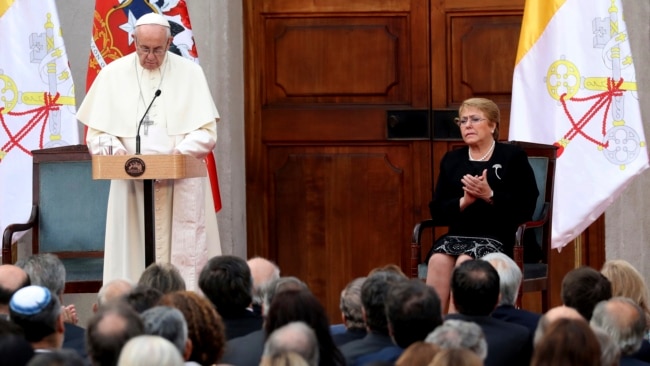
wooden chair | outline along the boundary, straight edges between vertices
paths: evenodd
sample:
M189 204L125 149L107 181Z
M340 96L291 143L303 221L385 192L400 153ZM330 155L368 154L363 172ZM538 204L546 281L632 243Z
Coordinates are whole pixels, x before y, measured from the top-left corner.
M9 225L3 233L2 250L2 263L6 264L15 262L16 256L12 251L12 238L14 233L32 229L32 253L53 253L61 259L66 269L66 293L93 293L98 291L102 284L105 224L108 193L110 180L92 180L91 158L85 145L75 145L33 151L33 208L28 222Z
M548 295L549 281L548 277L550 264L547 260L550 256L550 249L554 182L557 146L517 141L508 142L517 145L524 149L528 155L530 164L534 171L539 194L532 221L521 224L515 234L514 260L522 270L523 278L516 305L521 308L521 300L523 293L540 291L542 298L542 308L544 312L549 309ZM428 229L444 226L444 221L434 218L417 223L414 228L411 240L411 277L425 279L427 271L427 264L422 262L422 247L421 242L423 232ZM535 263L524 263L524 248L530 245L538 245L542 255L542 260Z

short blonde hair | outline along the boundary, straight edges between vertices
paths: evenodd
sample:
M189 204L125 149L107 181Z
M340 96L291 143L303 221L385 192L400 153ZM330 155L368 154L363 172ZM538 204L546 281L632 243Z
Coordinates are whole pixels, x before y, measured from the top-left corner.
M650 329L650 298L646 282L638 270L627 261L622 259L608 260L602 267L601 272L611 283L613 297L626 297L630 299L640 306L644 313L646 318L646 329Z
M492 134L495 141L499 140L500 112L499 108L496 103L489 99L483 98L469 98L462 102L459 108L459 115L466 107L471 107L476 108L483 112L488 120L494 124L494 130Z

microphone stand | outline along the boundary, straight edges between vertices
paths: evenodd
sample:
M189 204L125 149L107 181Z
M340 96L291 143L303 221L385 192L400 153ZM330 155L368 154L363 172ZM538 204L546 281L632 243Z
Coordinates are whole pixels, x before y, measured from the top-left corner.
M161 89L157 89L155 93L143 116L139 122L138 125L136 136L136 151L135 155L139 155L141 154L140 143L141 138L140 137L140 129L143 122L146 117L148 112L152 106L157 97L159 97L161 93Z

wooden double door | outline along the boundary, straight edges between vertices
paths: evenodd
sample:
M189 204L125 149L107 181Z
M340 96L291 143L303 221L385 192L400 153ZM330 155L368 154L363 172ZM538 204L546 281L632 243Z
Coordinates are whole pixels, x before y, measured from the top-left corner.
M326 307L331 319L338 319L339 293L352 278L366 275L373 268L391 263L408 270L410 234L415 223L430 216L428 209L439 161L452 144L459 144L452 120L461 101L472 96L488 97L496 101L503 112L499 138L507 139L509 120L512 76L524 4L522 0L244 0L245 50L247 239L249 256L258 255L276 260L284 275L294 275L305 281Z

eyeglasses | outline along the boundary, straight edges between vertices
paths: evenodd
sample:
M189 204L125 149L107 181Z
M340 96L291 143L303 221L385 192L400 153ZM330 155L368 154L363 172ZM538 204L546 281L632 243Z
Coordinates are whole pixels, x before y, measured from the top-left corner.
M478 123L484 120L487 120L487 118L482 118L475 116L471 116L468 118L457 118L456 117L455 122L459 127L465 125L469 122L473 125Z
M137 51L142 54L146 54L147 55L151 53L156 56L161 56L166 53L166 48L164 47L159 47L152 49L148 47L141 46L137 46Z

